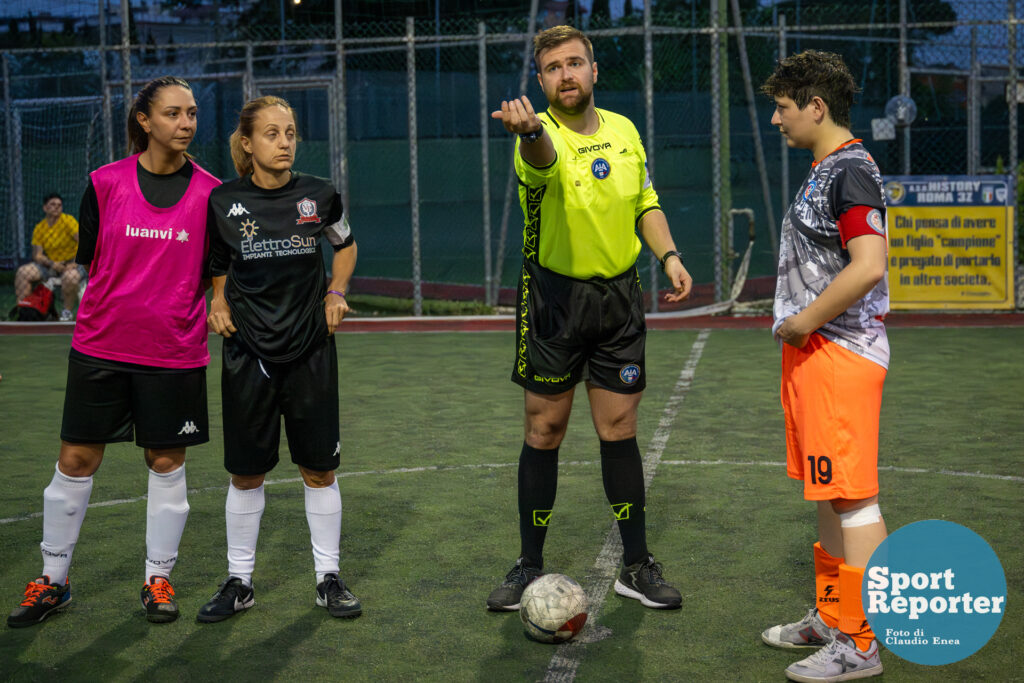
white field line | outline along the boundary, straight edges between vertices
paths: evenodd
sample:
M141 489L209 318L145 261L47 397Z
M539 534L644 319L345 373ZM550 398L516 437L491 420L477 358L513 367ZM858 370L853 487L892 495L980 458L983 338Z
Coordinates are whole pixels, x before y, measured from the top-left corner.
M487 463L446 466L442 465L352 472L335 472L338 478L370 476L384 476L425 472L458 471L477 469L500 469L517 467L517 463ZM880 466L878 470L918 474L932 474L946 476L1017 482L1024 482L1024 477L1020 476L946 470L937 470L888 466ZM670 466L727 466L786 467L783 462L716 460L662 460L659 464ZM147 500L145 495L132 498L115 499L90 503L89 508L104 507L141 502ZM8 518L0 518L0 524L6 524L34 519L43 516L41 511ZM598 460L579 460L575 461L560 461L558 466L592 466L600 464ZM188 489L190 494L195 494L216 491L226 491L227 486L214 486ZM302 481L299 477L285 479L264 481L267 486L295 483Z
M702 329L692 347L686 363L664 408L657 428L644 457L645 493L653 479L671 433L671 429L680 407L692 384L696 368L710 333L710 329ZM589 605L587 628L595 628L600 610L617 573L622 552L621 540L616 523L612 522L608 535L594 565L594 571L583 582ZM558 647L550 661L543 681L555 683L573 683L584 650L586 638L577 642L571 641Z

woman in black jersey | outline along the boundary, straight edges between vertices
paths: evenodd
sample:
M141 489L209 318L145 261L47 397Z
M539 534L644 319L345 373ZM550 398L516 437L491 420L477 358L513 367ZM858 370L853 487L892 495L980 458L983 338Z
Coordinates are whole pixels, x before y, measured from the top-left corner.
M339 577L341 499L334 473L340 462L337 354L333 334L349 310L344 295L356 261L356 247L338 193L328 181L292 171L297 142L294 112L284 99L264 96L245 104L231 139L232 157L240 177L219 187L209 199L210 268L214 287L208 319L211 330L224 336L222 383L225 467L232 476L225 507L228 549L228 577L198 615L199 622L218 622L254 605L252 579L259 526L265 503L263 482L266 474L277 465L282 415L292 459L301 472L316 573L316 603L335 617L359 617L362 606ZM331 281L327 284L320 239L324 237L334 250Z
M140 596L150 622L170 622L179 616L169 579L189 510L184 466L186 447L208 442L206 368L209 360L202 275L206 256L206 212L210 190L220 182L197 165L185 154L197 128L197 107L189 84L169 75L150 82L139 91L128 117L128 136L135 154L93 171L81 207L77 263L89 266L90 284L82 300L71 344L58 462L52 481L44 491L43 574L26 587L24 599L8 618L9 627L32 626L71 600L68 571L91 493L93 476L102 462L106 444L133 440L142 448L149 472L147 502L145 582Z

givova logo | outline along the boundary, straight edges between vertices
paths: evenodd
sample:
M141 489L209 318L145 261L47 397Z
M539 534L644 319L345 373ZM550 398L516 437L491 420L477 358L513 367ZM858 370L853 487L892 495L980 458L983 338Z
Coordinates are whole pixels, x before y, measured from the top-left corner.
M929 520L911 524L894 532L874 552L865 570L862 597L866 617L879 641L896 654L914 663L936 665L960 661L983 647L999 626L1006 604L1006 579L998 557L985 540L971 530L952 522Z

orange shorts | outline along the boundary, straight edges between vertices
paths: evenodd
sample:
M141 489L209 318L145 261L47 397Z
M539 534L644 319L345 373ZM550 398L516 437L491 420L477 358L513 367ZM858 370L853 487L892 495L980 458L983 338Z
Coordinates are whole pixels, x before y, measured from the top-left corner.
M877 461L879 418L886 368L816 334L812 334L802 350L783 344L781 399L785 414L788 477L804 481L804 497L808 500L829 500L840 498L855 500L870 498L878 493Z

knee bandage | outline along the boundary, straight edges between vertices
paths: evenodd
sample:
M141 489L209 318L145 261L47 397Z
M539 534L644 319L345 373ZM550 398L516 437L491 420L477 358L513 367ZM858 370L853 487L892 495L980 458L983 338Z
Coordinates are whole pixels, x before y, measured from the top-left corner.
M881 518L880 508L876 503L872 505L838 514L841 522L841 527L846 528L865 526L877 523Z

